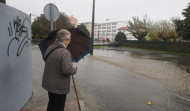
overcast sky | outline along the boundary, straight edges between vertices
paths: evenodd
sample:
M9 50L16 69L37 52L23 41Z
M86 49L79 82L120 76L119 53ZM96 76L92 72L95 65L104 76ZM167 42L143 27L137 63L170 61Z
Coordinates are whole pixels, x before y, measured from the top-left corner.
M130 20L133 16L137 16L141 18L143 17L143 15L147 14L150 19L155 21L164 20L170 20L172 16L173 17L179 17L183 19L182 13L183 9L185 9L190 1L190 0L95 0L96 4L95 15L95 22L100 23L106 22L106 19L109 19L109 22L120 21L126 21ZM73 15L76 19L77 18L79 23L84 22L91 22L92 16L92 8L93 0L6 0L7 4L8 5L18 9L28 14L31 13L38 16L43 13L43 10L46 4L51 3L53 3L58 7L59 11L64 12L69 16Z

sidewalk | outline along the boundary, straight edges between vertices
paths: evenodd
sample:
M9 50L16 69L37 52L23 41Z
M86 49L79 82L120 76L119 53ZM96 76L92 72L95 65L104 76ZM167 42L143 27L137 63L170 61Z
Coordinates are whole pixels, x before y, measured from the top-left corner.
M41 57L41 52L40 54L39 50L33 50L32 53L32 70L33 76L32 74L33 80L33 94L31 98L28 102L20 111L46 111L47 106L48 102L48 94L46 90L45 90L41 87L43 72L44 66L44 62ZM74 89L72 80L72 78L70 82L71 84L70 89L70 93L68 93L66 101L65 110L66 111L79 111L78 106L78 105ZM84 101L83 100L79 92L78 95L80 103L81 111L85 111Z
M74 102L66 102L65 109L65 111L79 111L78 105L77 101L72 101ZM29 109L25 108L20 111L46 111L47 107L48 106L38 106L40 107L27 108ZM80 106L85 106L84 105L84 102L80 101ZM81 110L82 111L84 111L84 107L82 107Z

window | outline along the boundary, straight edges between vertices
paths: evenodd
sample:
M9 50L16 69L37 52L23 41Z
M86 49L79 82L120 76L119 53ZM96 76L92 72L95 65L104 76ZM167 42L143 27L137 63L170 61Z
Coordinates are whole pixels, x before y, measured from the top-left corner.
M112 23L112 25L116 25L116 23Z
M103 25L102 23L102 26L106 26L105 22Z

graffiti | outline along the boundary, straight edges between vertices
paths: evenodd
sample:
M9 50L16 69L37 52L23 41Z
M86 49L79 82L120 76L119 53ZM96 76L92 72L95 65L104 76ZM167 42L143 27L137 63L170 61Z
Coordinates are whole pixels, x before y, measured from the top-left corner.
M16 41L20 44L18 45L20 46L16 47L17 51L17 54L15 55L19 56L22 52L25 46L29 47L28 46L28 45L30 38L28 36L28 28L26 26L27 23L31 24L30 23L30 22L28 18L26 18L22 21L17 15L17 18L13 20L13 23L9 22L8 30L9 36L10 38L11 36L11 39L9 43L7 51L7 55L9 56L10 52L10 48L15 40Z

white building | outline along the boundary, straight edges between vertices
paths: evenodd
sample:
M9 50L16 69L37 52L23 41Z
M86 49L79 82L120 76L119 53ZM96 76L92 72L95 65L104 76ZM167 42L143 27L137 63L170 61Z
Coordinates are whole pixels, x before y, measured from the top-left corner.
M100 23L95 23L94 30L94 39L100 40L104 40L108 39L112 41L115 39L117 33L120 31L125 33L127 40L136 40L138 39L134 39L136 38L132 36L128 30L127 32L127 23L123 21L119 21L117 22ZM91 22L85 22L87 23L83 23L89 31L91 34L91 30L92 24ZM126 28L123 28L124 27Z

